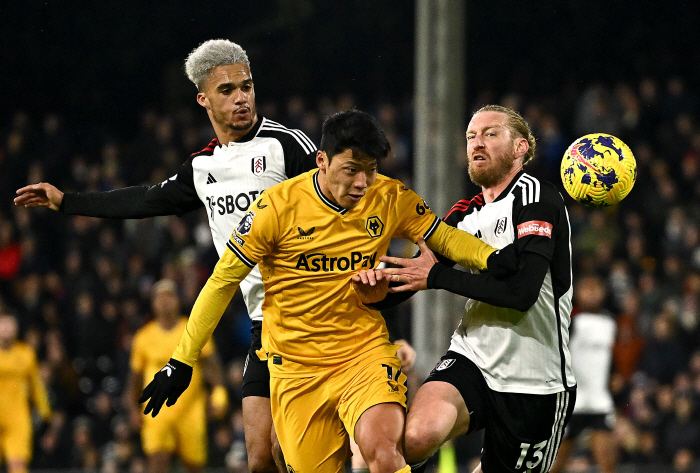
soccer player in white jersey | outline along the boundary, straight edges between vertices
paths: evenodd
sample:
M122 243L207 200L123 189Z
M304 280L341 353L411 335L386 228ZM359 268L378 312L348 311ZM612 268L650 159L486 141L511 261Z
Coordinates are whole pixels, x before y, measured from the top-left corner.
M405 266L373 271L374 275L360 274L354 279L357 285L373 280L383 284L366 285L365 302L370 304L380 299L377 289L390 280L404 285L388 289L392 294L375 304L376 308L396 303L415 290L441 288L468 297L462 321L452 336L450 348L418 391L409 409L405 432L405 456L415 470L448 439L483 429L485 434L481 462L474 473L527 472L547 473L553 464L565 427L574 406L576 388L568 346L572 291L570 228L563 199L554 186L525 173L522 166L534 156L535 141L527 124L516 111L490 104L473 114L466 133L469 171L472 180L484 190L473 199L458 201L444 221L470 233L499 249L513 243L521 263L515 274L499 280L491 274L472 274L453 269L453 263L435 255L421 242L421 256L411 259L383 257L384 261Z
M163 182L152 186L136 186L105 192L64 193L49 183L33 184L18 190L15 204L27 207L47 207L67 214L114 218L140 218L164 215L179 215L205 206L216 250L221 255L233 230L255 199L267 188L315 167L316 147L303 132L287 128L257 114L255 103L255 92L247 53L238 45L228 40L219 39L206 41L192 51L184 65L189 79L198 87L197 102L206 109L216 136L204 150L194 154L182 165L178 174ZM278 467L271 452L275 437L270 408L269 373L266 360L260 360L256 353L260 346L264 289L257 266L240 285L252 323L252 343L247 359L243 385L243 413L249 468L252 473L287 471L278 451Z
M552 473L562 472L577 440L585 430L591 431L587 443L600 473L612 473L616 472L617 454L617 446L612 431L615 420L615 406L609 388L613 347L616 335L616 323L611 313L605 310L606 288L600 277L594 274L589 274L578 279L575 284L574 296L576 312L572 319L570 345L573 368L577 381L577 400L570 423L566 427L559 453L551 470Z

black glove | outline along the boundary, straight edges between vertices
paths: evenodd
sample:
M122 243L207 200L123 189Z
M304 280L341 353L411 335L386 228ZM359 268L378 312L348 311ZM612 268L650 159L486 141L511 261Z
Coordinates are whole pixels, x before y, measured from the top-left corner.
M152 417L155 417L159 412L165 400L168 407L173 405L190 384L193 371L192 367L171 358L164 368L154 375L154 379L147 385L138 401L140 404L149 400L144 411L145 416L152 412Z
M509 244L508 246L496 251L489 256L487 260L487 268L497 279L501 279L516 273L517 272L519 260L518 259L517 251L514 244Z

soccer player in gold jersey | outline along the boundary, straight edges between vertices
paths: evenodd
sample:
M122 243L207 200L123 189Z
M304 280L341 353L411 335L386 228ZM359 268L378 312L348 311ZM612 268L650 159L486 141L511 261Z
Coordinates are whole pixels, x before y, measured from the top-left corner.
M17 340L18 324L14 316L0 312L0 404L2 408L0 412L0 461L4 461L9 473L27 473L32 451L32 428L30 400L44 421L49 421L51 413L45 387L39 373L39 367L34 349L25 343Z
M379 161L388 155L390 146L376 119L363 112L351 110L332 115L324 121L321 146L316 158L318 169L271 187L251 207L233 233L223 255L196 302L179 345L168 364L145 389L141 399L150 399L144 413L156 416L164 403L171 407L188 385L192 368L243 277L258 263L265 285L263 347L271 374L271 401L274 422L289 472L342 472L349 453L349 435L354 438L372 473L410 472L401 452L406 396L405 378L396 354L397 346L390 343L386 325L379 312L364 305L353 288L352 277L362 269L374 268L394 237L416 241L423 236L430 246L468 267L486 271L490 265L503 265L502 257L492 257L495 249L468 234L441 222L419 196L399 182L376 173Z
M222 369L212 342L206 344L201 351L201 366L194 370L191 387L176 406L157 418L142 417L137 400L146 380L159 371L168 360L178 342L187 322L187 317L181 316L176 283L169 279L162 279L155 284L152 291L152 309L155 318L136 332L132 343L127 401L131 407L132 421L140 430L143 449L147 456L149 473L166 473L170 468L171 458L174 454L180 459L188 473L201 472L207 461L207 397L213 414L223 416L228 406L228 394L223 385ZM205 379L212 386L211 395L207 395Z

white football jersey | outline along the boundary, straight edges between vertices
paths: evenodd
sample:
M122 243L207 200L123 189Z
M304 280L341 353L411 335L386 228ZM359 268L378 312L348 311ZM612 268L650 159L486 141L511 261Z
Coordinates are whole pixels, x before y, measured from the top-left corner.
M273 121L261 117L254 128L239 141L222 144L215 139L203 151L196 153L182 166L179 174L171 179L194 188L197 197L205 206L214 244L220 257L223 253L234 229L256 198L266 189L278 183L312 169L315 165L316 146L302 131L287 128ZM264 298L264 288L257 265L240 285L241 291L251 319L262 320L262 302Z
M614 411L614 403L608 387L612 360L612 352L616 334L616 323L608 313L591 313L583 312L575 315L572 321L572 327L569 347L571 351L573 369L577 382L577 394L575 407L573 413L578 414L608 414Z
M550 394L574 388L576 383L572 370L568 342L572 295L570 231L568 217L563 199L554 186L521 172L494 202L485 204L481 193L472 199L458 202L446 217L445 222L474 235L496 248L502 248L514 242L519 252L530 251L541 254L549 259L550 266L535 304L526 313L470 299L466 303L463 317L451 340L450 350L460 353L474 362L481 370L490 388L496 391L537 394Z

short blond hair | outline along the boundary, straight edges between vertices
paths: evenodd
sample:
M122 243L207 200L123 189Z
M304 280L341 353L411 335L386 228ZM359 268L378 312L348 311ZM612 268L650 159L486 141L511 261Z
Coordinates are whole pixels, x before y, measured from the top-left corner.
M241 46L231 41L224 39L212 39L202 43L190 53L185 62L185 72L189 79L196 85L197 89L201 91L213 68L219 66L235 64L244 64L250 71L250 63L246 53Z
M532 133L529 125L521 115L516 111L506 107L498 105L486 105L475 112L472 116L472 118L479 113L486 111L493 111L506 114L508 118L506 124L510 132L512 138L519 137L525 138L529 144L529 149L523 157L523 165L527 163L534 158L536 143L535 137Z

